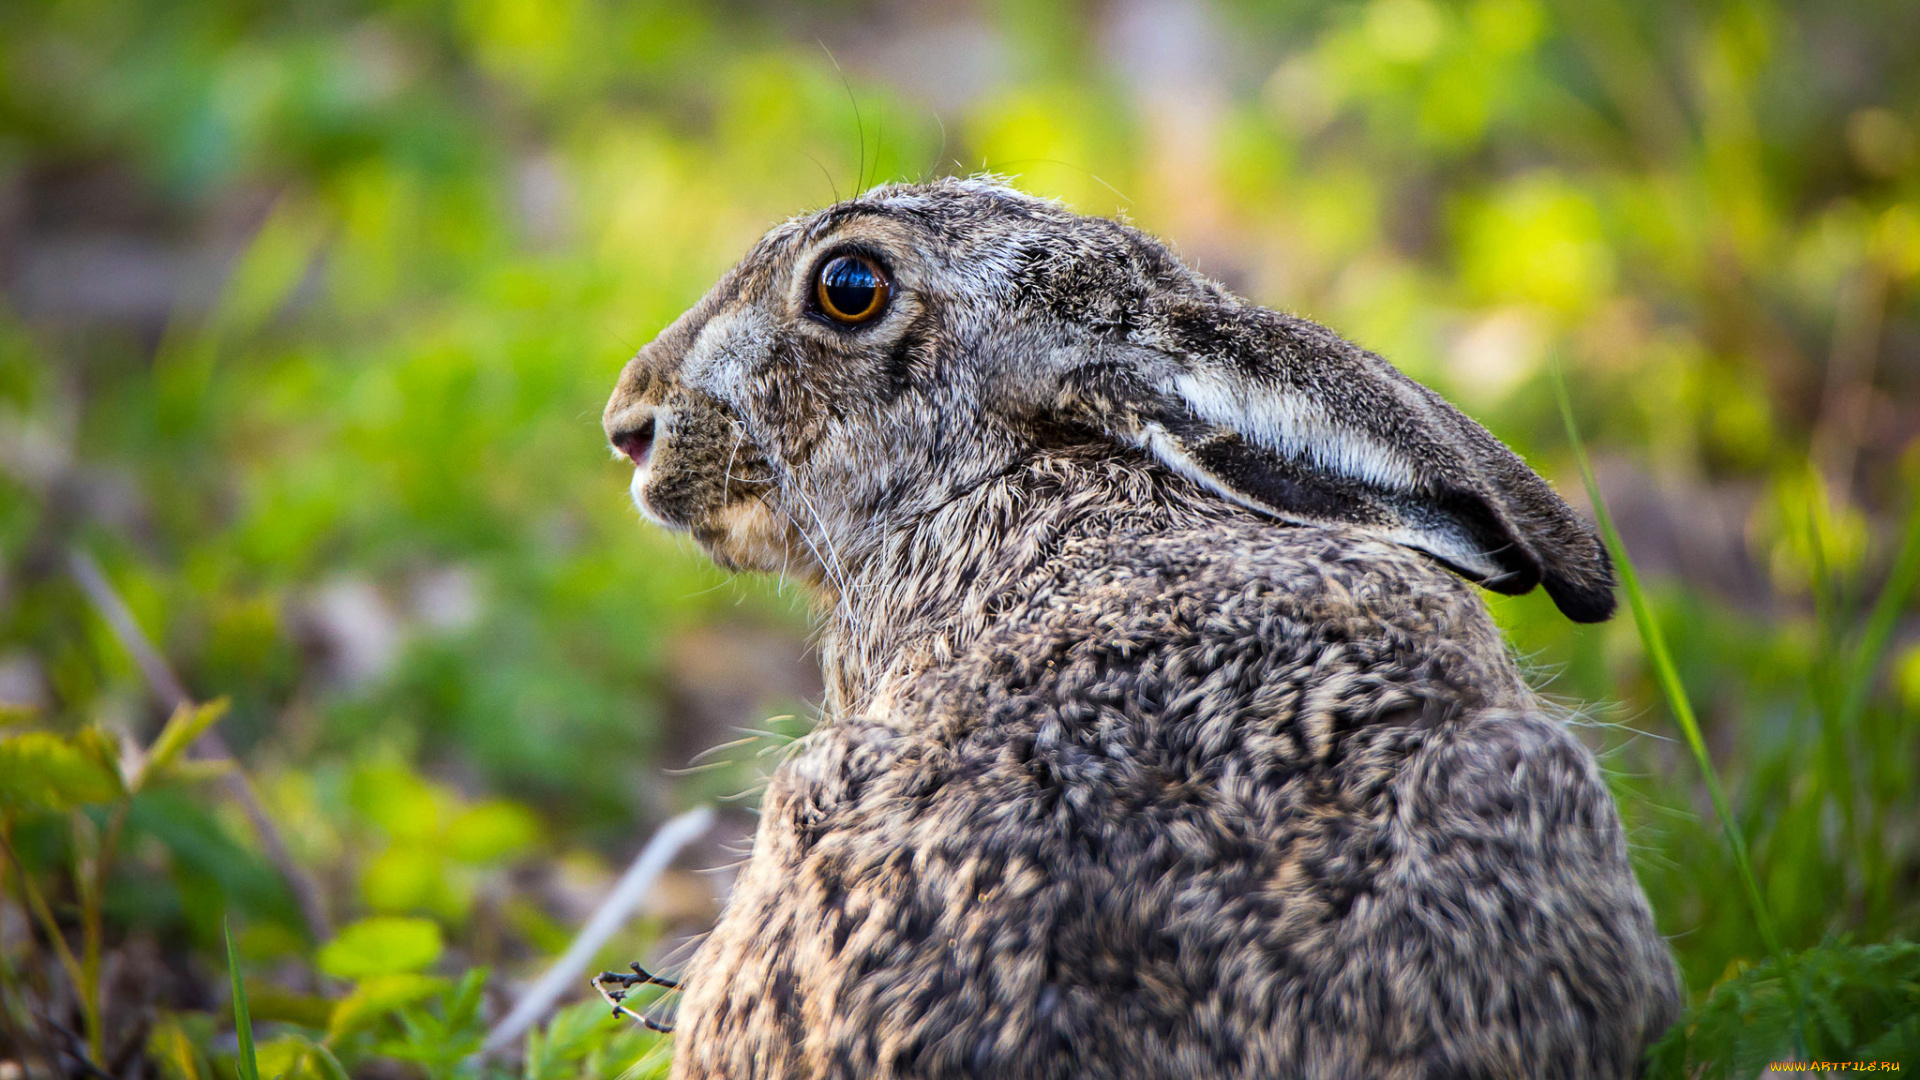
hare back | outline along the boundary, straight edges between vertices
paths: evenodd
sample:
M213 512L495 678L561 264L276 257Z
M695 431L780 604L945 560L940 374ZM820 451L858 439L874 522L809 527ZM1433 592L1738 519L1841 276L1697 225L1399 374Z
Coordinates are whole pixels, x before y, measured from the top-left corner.
M1335 528L1246 528L1227 522L1200 532L1070 541L962 655L879 696L886 709L825 724L773 778L754 850L720 922L689 968L675 1067L676 1076L1625 1077L1677 1009L1672 964L1631 874L1620 822L1591 754L1528 693L1470 588L1418 556Z

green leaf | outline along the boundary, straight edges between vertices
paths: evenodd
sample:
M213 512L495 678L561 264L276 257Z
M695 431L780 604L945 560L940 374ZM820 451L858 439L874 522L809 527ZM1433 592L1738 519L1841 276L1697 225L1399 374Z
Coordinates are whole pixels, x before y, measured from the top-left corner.
M461 862L482 863L508 858L533 846L539 838L539 825L533 815L522 807L504 800L491 800L476 804L458 814L449 825L445 839L446 849L450 857Z
M333 1052L323 1044L306 1041L308 1060L323 1080L349 1080L349 1075Z
M364 769L352 778L349 796L356 810L396 840L438 843L444 822L451 814L451 800L439 788L402 767L387 765Z
M146 781L164 774L175 762L204 732L225 715L229 707L229 700L224 697L201 705L183 704L177 708L150 748L145 764L132 785L137 790Z
M447 1024L451 1029L460 1030L476 1025L479 1018L479 1011L489 971L483 967L468 970L458 983L448 1001L446 1009Z
M113 737L98 727L88 726L80 729L71 738L72 745L95 764L103 775L108 777L116 797L128 791L120 757L120 748Z
M147 1053L150 1059L160 1067L161 1074L168 1080L203 1080L211 1074L199 1049L199 1042L190 1031L180 1015L163 1011L154 1019L147 1041ZM195 1021L204 1022L211 1019L203 1014L195 1014Z
M330 1040L370 1027L385 1016L430 997L446 986L444 979L418 974L401 974L371 977L360 982L350 994L335 1005L328 1027Z
M177 760L160 775L154 775L150 770L142 774L141 790L149 790L160 786L189 785L226 776L235 770L237 764L227 759Z
M64 811L81 805L111 802L125 793L117 769L110 762L110 744L105 743L105 736L94 729L84 729L82 735L70 740L50 732L32 731L0 738L0 805L16 808L36 808Z
M241 1080L260 1080L245 986L241 974L229 924L223 918L223 926L233 998L233 1006L239 1047L236 1067Z
M255 982L249 991L250 1015L262 1021L289 1023L309 1028L324 1030L329 1024L333 1007L333 1002L319 996L296 993L268 983Z
M441 848L435 845L405 843L394 845L366 864L361 876L361 891L371 909L380 912L426 911L456 920L464 914L464 905L454 889Z
M1920 944L1899 940L1866 947L1838 941L1790 955L1790 968L1771 958L1734 970L1652 1048L1647 1073L1649 1079L1715 1080L1756 1075L1772 1060L1787 1058L1834 1060L1911 1060L1920 1007ZM1811 1043L1797 1043L1795 1017L1804 1005L1822 1020Z
M308 1042L296 1036L281 1036L260 1044L257 1049L258 1069L271 1080L294 1080L302 1075L302 1066L308 1057Z
M440 956L443 946L439 924L427 919L402 917L375 917L353 924L320 950L317 961L322 971L337 978L358 979L415 972L432 964Z

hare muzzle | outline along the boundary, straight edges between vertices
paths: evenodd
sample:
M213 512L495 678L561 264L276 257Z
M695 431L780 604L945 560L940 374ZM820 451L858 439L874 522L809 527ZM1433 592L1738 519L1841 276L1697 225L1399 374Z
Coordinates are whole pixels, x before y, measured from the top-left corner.
M666 434L668 417L658 401L668 381L649 371L648 359L644 353L628 363L606 408L603 423L608 440L615 452L631 461L635 469L630 485L630 493L637 509L655 523L670 527L690 524L667 520L649 502L646 493L653 470L656 446Z
M603 426L612 449L635 466L629 489L634 505L651 523L690 534L720 565L732 569L796 569L784 523L773 518L761 497L771 481L763 456L747 437L739 417L719 398L687 382L687 352L696 351L704 321L690 317L670 328L627 364L604 413Z

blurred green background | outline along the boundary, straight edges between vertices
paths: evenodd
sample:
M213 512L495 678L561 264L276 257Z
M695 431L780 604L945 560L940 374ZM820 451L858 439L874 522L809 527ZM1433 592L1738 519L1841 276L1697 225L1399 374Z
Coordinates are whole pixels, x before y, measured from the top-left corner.
M881 181L990 170L1091 214L1123 214L1247 297L1324 321L1447 394L1585 504L1551 374L1563 370L1599 479L1696 707L1788 967L1772 951L1631 619L1576 629L1539 596L1491 602L1548 695L1577 709L1620 794L1639 870L1699 1005L1661 1060L1671 1075L1747 1075L1790 1050L1895 1054L1920 1043L1920 820L1920 512L1920 8L1909 1L1661 3L1650 0L1295 0L691 5L600 0L14 1L0 6L0 837L0 1075L233 1076L236 1065L221 917L230 917L269 1075L468 1076L479 1032L569 936L656 825L678 809L725 797L722 828L664 884L601 962L663 957L707 923L751 826L752 786L820 692L798 598L714 571L689 545L639 524L597 424L617 369L775 222ZM215 767L187 760L143 772L168 711L69 570L74 551L91 556L196 700L230 699L219 724L327 922L307 913ZM532 1077L662 1070L670 1046L582 1004L486 1070Z

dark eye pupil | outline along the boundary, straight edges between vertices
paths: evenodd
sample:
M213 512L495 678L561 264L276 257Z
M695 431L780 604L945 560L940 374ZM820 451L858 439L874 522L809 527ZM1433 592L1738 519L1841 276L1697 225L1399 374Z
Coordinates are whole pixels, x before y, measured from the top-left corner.
M822 291L834 313L847 317L863 315L873 306L880 283L871 268L861 261L850 257L842 257L829 264L822 276Z

